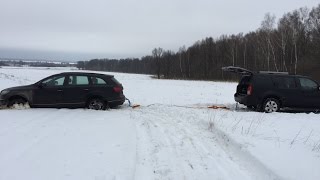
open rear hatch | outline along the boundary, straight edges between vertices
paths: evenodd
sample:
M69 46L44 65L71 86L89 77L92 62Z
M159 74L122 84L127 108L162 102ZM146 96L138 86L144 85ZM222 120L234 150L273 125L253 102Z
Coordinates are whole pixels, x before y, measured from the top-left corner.
M239 74L242 76L240 82L239 80L239 84L237 86L237 90L236 94L238 94L247 95L248 91L249 86L250 87L252 91L252 86L250 84L253 72L252 71L239 67L229 66L227 67L222 67L222 70L226 72L229 72Z
M239 67L229 66L227 67L222 67L222 70L226 72L228 72L244 75L252 75L253 73L252 71Z
M237 92L235 93L245 95L249 95L248 92L249 88L250 89L249 93L250 91L250 95L252 90L252 85L250 85L251 83L250 84L252 76L246 75L245 75L243 76L242 77L238 85L237 86Z

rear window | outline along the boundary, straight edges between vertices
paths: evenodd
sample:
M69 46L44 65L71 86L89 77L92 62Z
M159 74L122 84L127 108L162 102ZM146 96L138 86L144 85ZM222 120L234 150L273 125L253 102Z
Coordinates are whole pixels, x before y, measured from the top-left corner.
M111 79L116 85L120 85L121 83L113 77Z
M252 77L253 76L243 76L240 81L239 84L241 85L245 85L249 83Z
M105 80L101 78L97 77L90 77L91 79L92 84L95 85L106 85L107 84Z

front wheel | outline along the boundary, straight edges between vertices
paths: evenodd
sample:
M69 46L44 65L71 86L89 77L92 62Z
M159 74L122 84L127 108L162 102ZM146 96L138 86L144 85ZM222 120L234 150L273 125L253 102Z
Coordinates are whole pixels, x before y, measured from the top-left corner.
M17 109L25 107L28 103L27 101L21 98L15 98L11 100L10 100L7 106L10 108L17 108Z
M93 98L95 99L90 99L87 104L87 108L89 109L98 110L105 110L107 107L106 103L102 100L97 98Z
M269 113L276 112L280 110L280 104L279 100L278 100L274 98L268 98L264 101L263 105L262 110L267 113Z

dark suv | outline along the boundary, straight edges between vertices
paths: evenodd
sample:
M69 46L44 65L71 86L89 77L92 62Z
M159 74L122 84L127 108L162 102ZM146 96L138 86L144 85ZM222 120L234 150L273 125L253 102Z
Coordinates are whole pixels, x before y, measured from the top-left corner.
M290 75L285 72L271 72L261 71L256 73L242 68L229 66L222 68L224 72L225 71L241 74L242 77L237 87L237 90L234 96L235 97L235 101L245 105L250 108L266 112L275 112L285 107L292 108L320 109L320 88L318 83L310 78L305 76L295 75Z
M70 108L87 107L90 109L102 110L109 107L113 107L124 104L125 98L123 91L123 86L111 75L93 73L73 72L68 72L50 76L32 85L15 87L2 90L0 96L0 105L12 106L15 104L24 104L29 103L30 107L65 107Z

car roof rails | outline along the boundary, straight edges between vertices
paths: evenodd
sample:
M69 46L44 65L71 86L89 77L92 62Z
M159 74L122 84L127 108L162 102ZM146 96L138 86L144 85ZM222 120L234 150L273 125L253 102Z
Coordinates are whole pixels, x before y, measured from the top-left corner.
M252 75L253 73L253 72L244 68L231 66L226 66L228 67L222 67L222 70L226 72L228 72L244 75Z
M222 70L226 72L228 72L244 75L251 75L255 73L257 72L255 72L251 71L244 68L232 66L228 66L226 67L222 67ZM289 73L288 72L284 72L268 71L258 71L257 73L262 74L272 74L285 75L289 75Z
M289 75L289 73L287 72L282 72L268 71L260 71L257 73L264 74L274 74L285 75Z

